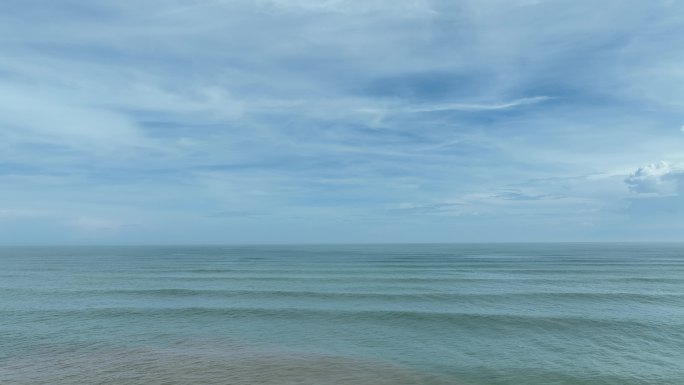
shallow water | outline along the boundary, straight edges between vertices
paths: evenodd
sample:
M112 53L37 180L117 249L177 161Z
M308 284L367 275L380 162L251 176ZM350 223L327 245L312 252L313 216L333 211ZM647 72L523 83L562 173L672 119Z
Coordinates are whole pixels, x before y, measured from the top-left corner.
M21 384L450 384L458 385L535 384L682 384L684 373L684 244L498 244L494 245L403 245L349 246L13 248L0 248L0 383Z

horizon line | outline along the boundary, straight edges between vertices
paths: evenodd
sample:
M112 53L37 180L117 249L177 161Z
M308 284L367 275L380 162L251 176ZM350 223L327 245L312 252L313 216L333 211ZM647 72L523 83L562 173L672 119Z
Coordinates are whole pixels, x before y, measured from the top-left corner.
M603 240L599 241L482 241L432 242L336 242L310 243L306 242L294 243L189 243L157 244L153 243L127 244L89 244L85 243L63 244L0 244L0 248L45 247L249 247L308 246L403 246L453 245L492 245L496 244L503 245L515 245L574 244L583 244L587 245L596 244L684 244L684 241L642 240Z

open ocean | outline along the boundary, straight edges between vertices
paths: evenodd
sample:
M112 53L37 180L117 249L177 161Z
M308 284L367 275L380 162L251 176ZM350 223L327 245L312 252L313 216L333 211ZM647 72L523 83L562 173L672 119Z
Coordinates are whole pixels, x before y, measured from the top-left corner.
M684 244L475 244L449 245L150 247L49 247L0 248L0 384L244 384L379 385L384 384L523 385L684 384Z

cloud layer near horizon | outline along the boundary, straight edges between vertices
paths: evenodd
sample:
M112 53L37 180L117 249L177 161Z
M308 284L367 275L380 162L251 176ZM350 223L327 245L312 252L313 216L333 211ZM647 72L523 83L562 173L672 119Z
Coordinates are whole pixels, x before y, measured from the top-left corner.
M304 0L220 1L143 0L136 2L65 0L47 2L30 0L0 4L0 243L155 243L548 241L555 240L677 240L684 227L682 188L684 81L683 62L684 5L674 1L572 1Z

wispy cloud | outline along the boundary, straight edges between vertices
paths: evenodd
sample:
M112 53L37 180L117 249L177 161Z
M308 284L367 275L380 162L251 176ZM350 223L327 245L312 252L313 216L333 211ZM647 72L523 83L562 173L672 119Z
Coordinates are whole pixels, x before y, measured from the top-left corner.
M647 210L632 210L634 199L676 196L682 152L681 107L684 103L684 73L681 69L684 4L663 0L595 3L587 0L564 3L541 1L340 0L120 1L57 0L36 6L29 2L0 5L0 194L5 210L1 220L14 223L1 240L36 240L29 228L42 221L21 208L54 213L42 219L46 238L76 242L103 233L109 242L222 241L229 231L237 243L242 239L312 241L314 236L335 241L376 240L462 240L483 234L515 234L482 230L519 227L517 234L540 239L570 235L599 238L601 234L587 232L586 223L614 228L614 238L635 233L639 221L620 221L621 215L636 218ZM668 166L644 166L658 159L669 159ZM684 227L681 219L669 217L671 228ZM562 230L547 224L565 218ZM127 224L142 223L134 232Z
M29 218L43 218L48 217L54 215L54 213L45 210L27 209L0 209L0 219L6 219Z
M489 111L506 110L514 108L544 102L550 98L546 96L539 96L535 97L522 98L508 102L487 104L478 104L456 103L439 104L409 107L405 111L412 112L427 112L450 111L469 111L474 112Z
M72 222L75 226L86 231L93 232L108 232L115 231L121 228L122 224L112 220L100 218L90 217L79 217Z

